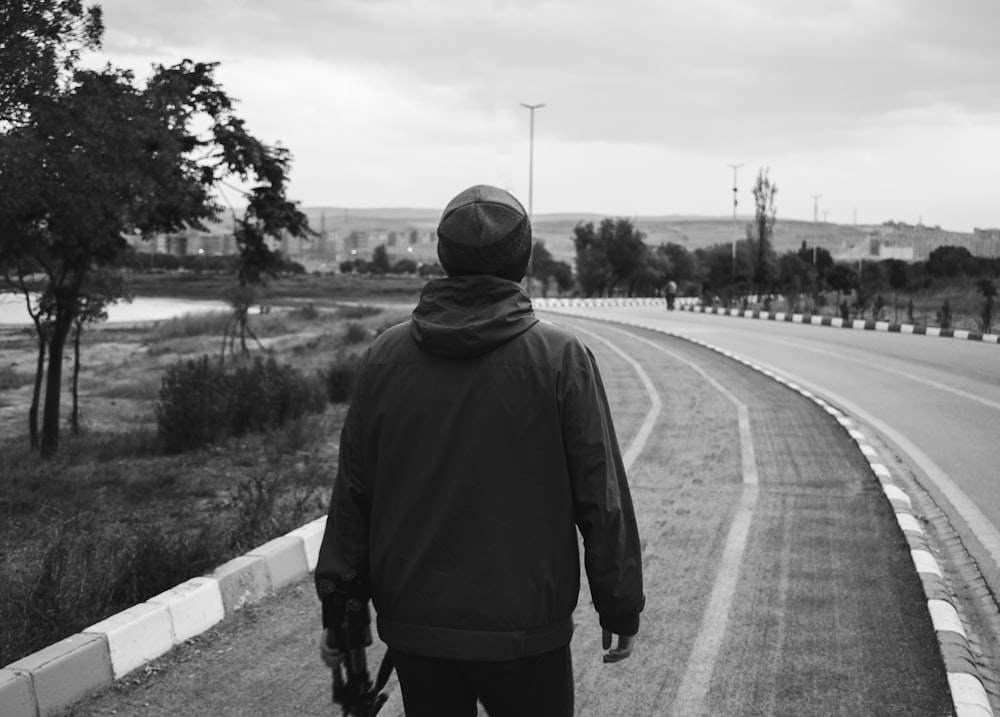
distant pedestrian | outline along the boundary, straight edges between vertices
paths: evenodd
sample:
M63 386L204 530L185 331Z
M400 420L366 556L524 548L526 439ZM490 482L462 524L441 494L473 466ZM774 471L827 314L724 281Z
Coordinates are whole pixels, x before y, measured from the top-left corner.
M629 657L644 603L640 545L630 492L603 384L593 354L570 332L538 319L521 284L532 246L531 225L522 205L505 190L480 184L461 192L446 206L438 227L438 256L448 278L428 281L410 320L382 332L365 355L340 440L339 467L315 577L321 598L332 606L334 593L373 601L379 635L396 667L407 717L475 715L477 699L492 717L559 717L573 714L574 691L570 647L580 583L577 529L582 535L590 593L604 634L605 663ZM340 658L335 648L322 650L328 665Z
M676 283L672 280L667 282L665 291L667 307L668 310L674 310L678 287Z

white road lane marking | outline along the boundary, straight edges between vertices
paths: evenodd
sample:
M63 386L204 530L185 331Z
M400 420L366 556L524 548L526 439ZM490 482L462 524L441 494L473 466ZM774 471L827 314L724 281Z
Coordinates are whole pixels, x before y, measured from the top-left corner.
M727 627L759 490L759 479L747 408L740 400L701 368L661 345L628 331L613 327L608 328L648 345L694 370L736 407L739 427L743 491L727 536L715 581L703 615L702 622L669 714L695 716L709 713L706 699Z

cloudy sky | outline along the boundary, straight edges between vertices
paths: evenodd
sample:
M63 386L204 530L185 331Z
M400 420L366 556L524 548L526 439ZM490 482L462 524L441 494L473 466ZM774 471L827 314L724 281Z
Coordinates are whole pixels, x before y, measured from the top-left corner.
M389 0L102 0L107 30L101 56L145 76L152 63L172 64L183 58L222 62L216 77L235 98L251 132L268 143L280 142L295 156L290 194L306 206L439 208L468 184L489 183L505 187L529 204L529 111L520 104L545 104L535 112L533 211L629 216L664 214L731 215L735 163L740 213L751 211L751 182L763 167L778 186L778 217L828 221L878 223L890 219L960 231L1000 226L1000 7L998 0Z

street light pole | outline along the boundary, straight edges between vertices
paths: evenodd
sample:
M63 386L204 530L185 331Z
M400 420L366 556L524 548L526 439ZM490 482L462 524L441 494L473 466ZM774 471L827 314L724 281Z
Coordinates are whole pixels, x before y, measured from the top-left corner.
M534 116L535 110L544 107L544 104L536 104L532 105L521 102L521 106L529 110L530 116L529 155L529 184L528 211L529 223L533 222L533 155L534 133ZM530 295L531 287L531 278L533 271L533 256L529 255L528 265L525 277L525 287Z
M818 223L818 212L819 214L818 205L818 199L824 195L818 194L809 195L814 199L814 223Z
M744 165L741 163L739 164L729 164L728 166L733 169L734 174L733 187L733 230L732 253L732 273L734 281L736 276L736 247L738 234L737 215L738 198L737 197L738 188L737 181L737 175L738 169Z
M533 208L533 149L534 127L534 116L535 110L544 107L544 104L537 104L533 105L521 103L521 106L528 109L530 113L529 157L529 188L528 207L529 221L531 220Z

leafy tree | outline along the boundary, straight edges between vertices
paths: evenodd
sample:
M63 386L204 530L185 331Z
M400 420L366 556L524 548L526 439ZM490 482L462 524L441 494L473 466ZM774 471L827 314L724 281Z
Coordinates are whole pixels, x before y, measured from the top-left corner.
M826 277L826 281L829 286L836 291L836 302L839 307L841 303L841 294L849 294L857 285L857 275L850 265L844 262L836 262L828 271Z
M974 274L979 265L967 248L954 246L939 246L930 252L926 263L927 271L932 277L954 277L966 274Z
M732 259L731 246L727 244L719 244L697 249L694 254L700 268L700 272L704 282L703 287L704 291L715 294L726 293L726 289L732 285Z
M240 286L260 285L280 262L265 240L286 231L297 237L309 232L305 217L284 195L290 156L286 150L266 146L246 132L243 121L232 113L232 101L212 78L215 65L185 61L171 68L157 67L144 87L137 86L131 72L108 67L99 71L74 71L66 84L23 110L20 122L0 137L0 224L7 265L34 261L42 270L51 304L45 399L39 448L45 457L58 451L60 398L64 345L81 310L87 282L98 272L114 270L126 254L126 236L204 228L204 220L215 217L220 208L210 194L215 184L232 175L251 183L244 216L236 221L235 237L240 256L237 275Z
M406 258L402 258L395 262L392 266L390 271L395 274L415 274L418 270L418 263L412 259Z
M103 29L102 14L99 6L85 7L80 0L35 0L29 2L5 0L0 7L0 129L26 121L35 105L42 100L51 98L58 93L61 79L77 65L81 50L99 47Z
M599 296L604 294L612 284L612 277L605 248L596 231L592 222L585 223L578 223L574 230L573 240L576 250L576 273L581 290L584 296Z
M391 267L390 259L388 254L388 250L384 244L379 244L373 251L372 259L370 265L372 273L378 275L382 275L388 273Z
M589 296L608 292L634 295L639 283L649 283L649 272L645 265L651 256L644 242L644 234L636 229L632 221L623 218L602 220L599 227L595 230L593 223L578 224L574 231L574 242L577 254L577 276L584 294Z
M907 289L909 285L909 275L907 263L898 259L890 259L884 262L889 286L893 291L894 322L898 323L898 293Z
M555 281L558 294L562 295L571 291L576 283L570 265L563 261L558 261L554 263L552 277Z
M682 245L674 243L669 243L657 247L656 251L667 258L669 273L668 278L674 281L680 285L684 283L695 283L701 281L700 269L695 255Z
M804 261L800 253L790 252L784 252L778 259L777 263L776 284L781 292L787 297L790 310L794 312L797 308L799 298L803 291L813 283L815 274L812 266Z
M768 170L761 168L759 172L752 191L755 201L755 215L752 235L747 235L752 252L752 282L756 288L758 295L769 293L776 277L776 259L773 247L773 233L776 220L776 210L774 199L778 189L768 176Z
M546 298L553 278L556 263L551 254L546 247L544 241L537 240L533 243L531 259L531 278L541 283L542 296Z

